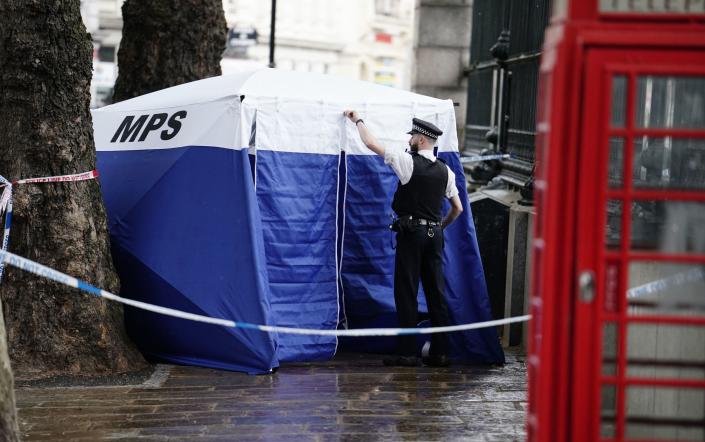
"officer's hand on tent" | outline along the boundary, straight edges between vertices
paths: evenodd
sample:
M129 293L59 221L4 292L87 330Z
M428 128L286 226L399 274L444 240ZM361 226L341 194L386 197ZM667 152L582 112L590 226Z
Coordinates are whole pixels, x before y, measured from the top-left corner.
M344 115L350 119L351 121L355 122L359 119L359 115L356 111L352 110L346 110L345 112L344 110Z

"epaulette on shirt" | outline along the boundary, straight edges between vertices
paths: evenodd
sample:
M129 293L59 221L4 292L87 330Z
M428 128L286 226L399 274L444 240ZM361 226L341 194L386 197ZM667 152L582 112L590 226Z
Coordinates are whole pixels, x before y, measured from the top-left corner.
M420 154L416 151L410 151L409 154L413 156L419 156ZM438 160L444 164L448 165L447 164L447 162L441 158L437 156L436 155L436 160ZM424 158L428 159L429 158L423 157Z

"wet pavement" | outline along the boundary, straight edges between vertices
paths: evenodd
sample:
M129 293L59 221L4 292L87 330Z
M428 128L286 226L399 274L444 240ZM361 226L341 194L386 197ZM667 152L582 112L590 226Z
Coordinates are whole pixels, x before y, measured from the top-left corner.
M463 366L457 365L446 368L429 368L383 367L377 355L339 354L333 361L301 364L285 364L273 375L256 376L194 367L159 365L152 376L137 385L74 386L18 385L16 390L22 440L156 440L331 441L451 441L455 440L502 441L524 440L524 423L526 412L526 368L524 355L516 350L508 350L506 365L499 367Z

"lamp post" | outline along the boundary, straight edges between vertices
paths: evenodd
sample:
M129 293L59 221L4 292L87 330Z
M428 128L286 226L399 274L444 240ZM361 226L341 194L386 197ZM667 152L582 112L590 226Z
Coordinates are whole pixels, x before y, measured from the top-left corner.
M270 33L269 48L269 62L268 66L271 68L275 68L276 66L274 59L275 43L276 13L276 0L272 0L271 5Z

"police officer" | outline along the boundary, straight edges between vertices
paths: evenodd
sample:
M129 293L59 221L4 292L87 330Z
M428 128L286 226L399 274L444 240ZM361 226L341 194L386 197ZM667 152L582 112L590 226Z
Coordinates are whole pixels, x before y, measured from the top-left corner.
M444 296L444 285L442 269L443 230L457 218L463 210L455 182L455 175L446 165L434 157L434 149L437 139L443 132L434 125L418 118L413 118L409 144L411 152L406 152L399 149L387 149L376 140L356 111L349 110L344 113L356 126L363 142L370 150L383 157L385 163L391 166L399 181L392 205L397 217L395 224L397 232L397 242L394 279L394 296L400 328L416 327L418 306L417 298L419 278L422 282L432 326L444 326L449 324L447 305ZM415 335L400 336L397 355L384 358L384 364L394 366L418 366ZM423 359L424 364L434 366L449 366L447 337L442 334L433 334L429 357ZM451 210L443 219L441 211L444 196L450 200Z

